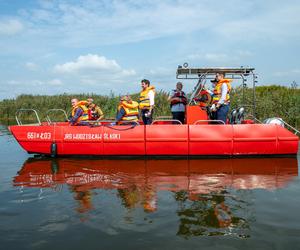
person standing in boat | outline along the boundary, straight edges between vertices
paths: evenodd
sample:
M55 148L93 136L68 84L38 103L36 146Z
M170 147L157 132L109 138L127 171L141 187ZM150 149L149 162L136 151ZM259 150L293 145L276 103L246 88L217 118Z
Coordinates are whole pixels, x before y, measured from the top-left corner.
M85 105L85 101L80 101L79 103L79 100L75 98L74 97L71 101L72 108L71 117L69 121L71 126L82 125L89 125L88 122L88 109Z
M142 91L140 92L139 103L139 108L141 113L142 119L145 125L150 125L152 122L153 112L155 100L155 88L154 86L150 86L150 81L146 79L143 79L141 82Z
M174 120L178 120L183 124L184 124L185 118L185 113L187 102L187 98L184 92L182 91L183 85L181 82L177 82L176 86L176 90L173 90L171 95L169 96L168 100L170 101L172 116Z
M230 102L230 98L231 84L232 80L224 78L224 73L217 73L215 79L211 81L211 82L215 84L213 94L211 111L215 114L213 116L215 120L220 120L226 123L227 117L227 115L229 111Z
M91 98L88 98L87 100L87 104L88 110L89 120L100 120L104 118L104 115L100 107L93 102L95 101Z
M118 107L118 111L116 117L116 122L111 125L120 124L125 124L132 123L137 124L138 120L139 111L138 108L139 104L135 101L132 101L131 97L129 95L123 96L120 98L120 102Z

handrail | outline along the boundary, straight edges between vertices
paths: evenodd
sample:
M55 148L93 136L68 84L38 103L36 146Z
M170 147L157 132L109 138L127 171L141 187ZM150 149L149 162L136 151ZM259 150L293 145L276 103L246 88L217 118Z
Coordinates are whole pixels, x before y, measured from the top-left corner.
M36 110L32 109L20 109L16 111L15 116L17 123L19 126L23 125L21 120L19 119L18 114L22 112L24 112L33 111L35 114L39 125L41 125L41 123L40 119Z
M257 122L262 123L260 124L264 123L262 121L258 119L254 116L250 114L247 114L247 116L245 116L253 119Z
M97 120L88 120L88 122L93 123L100 123L101 124L106 122L109 123L115 122L115 119L111 118L113 119L109 119Z
M156 117L156 120L167 119L172 119L172 116L160 116Z
M299 133L300 135L300 131L295 128L286 122L282 119L280 118L283 123L295 132L295 135Z
M182 125L182 122L176 119L159 119L155 120L150 124L153 125L158 122L163 122L167 121L171 122L175 122L181 125Z
M68 119L68 117L66 111L62 109L49 109L46 113L46 119L48 123L49 124L53 123L52 122L49 116L49 112L50 113L54 111L59 111L63 112L64 116L65 115L67 121Z
M133 125L133 123L137 125L139 125L141 124L137 121L120 121L117 123L121 123L119 124L117 125L121 125L120 124L126 125L128 124L129 125Z
M300 131L295 128L286 122L281 118L277 118L279 119L288 127L294 131L295 133L295 135L300 134ZM264 123L263 122L256 118L252 115L247 115L251 117L256 121L260 123Z
M193 125L196 125L200 122L214 122L212 123L216 122L214 123L220 123L224 125L225 125L225 122L221 120L198 120L194 122Z

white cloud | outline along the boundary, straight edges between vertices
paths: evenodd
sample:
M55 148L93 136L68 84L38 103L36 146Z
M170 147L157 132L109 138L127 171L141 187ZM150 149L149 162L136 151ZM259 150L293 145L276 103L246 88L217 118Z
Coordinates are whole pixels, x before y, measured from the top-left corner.
M244 16L222 22L213 29L221 36L227 39L238 41L251 41L256 40L260 42L274 43L285 41L287 42L291 39L300 39L300 33L296 31L299 29L300 21L300 15L299 17L300 7L299 2L288 1L284 4L279 4L279 2L273 1L269 2L267 1L261 6L264 11L258 11L252 15ZM264 4L268 5L267 9Z
M13 19L3 19L5 20L0 20L0 35L14 35L18 33L23 30L23 25L19 20Z
M101 70L116 71L120 71L121 67L119 66L115 60L111 60L107 59L103 56L88 54L89 55L79 56L76 61L67 62L63 64L59 64L54 66L54 71L58 73L75 73L80 71L89 70Z
M22 83L18 81L14 80L9 80L8 82L7 80L7 85L14 86L18 86L22 85Z
M59 79L53 79L49 81L48 80L48 84L54 86L58 86L63 84L61 80Z
M194 60L202 60L203 62L222 63L235 63L243 61L248 58L254 55L253 54L253 53L247 50L238 50L230 53L219 53L215 52L203 53L197 53L191 54L187 56L187 59Z
M70 3L67 1L61 1L50 4L42 2L39 8L31 9L22 11L22 15L25 20L29 22L32 32L37 32L42 36L48 36L50 33L52 37L65 37L56 41L66 46L83 46L116 44L141 41L178 34L185 34L206 27L213 20L218 18L218 13L213 9L205 6L206 4L193 1L178 2L168 1L110 1L106 2L100 1L93 1ZM201 14L198 13L201 9Z
M288 70L282 71L278 71L273 74L274 76L279 77L285 77L290 75L295 76L300 75L300 69L290 69Z
M32 71L36 71L38 69L38 65L34 64L36 63L31 62L27 62L26 64L25 62L25 66L28 70Z
M84 91L87 84L94 87L100 94L112 90L123 91L129 88L135 90L141 79L145 77L165 88L174 87L176 66L186 61L192 66L216 66L253 65L272 81L277 79L276 74L284 74L293 79L299 76L298 70L294 68L298 61L300 35L298 31L300 24L300 2L291 0L280 1L268 0L264 1L256 0L251 1L233 0L222 1L194 0L131 0L127 1L119 0L110 1L86 0L69 1L65 0L38 0L31 4L20 4L20 9L15 10L15 16L0 17L0 57L0 72L3 84L12 78L20 82L10 81L11 94L16 90L12 85L20 85L26 90L50 92L59 91ZM20 63L29 70L21 70L15 78L15 73ZM275 69L289 72L280 72L274 73ZM27 71L40 69L35 72L27 72ZM3 8L3 16L7 14ZM105 56L98 54L100 50ZM51 68L51 70L41 70L45 68Z
M71 78L75 73L77 75L81 82L86 82L90 83L96 81L115 81L119 79L135 76L136 74L135 69L123 69L115 60L109 59L103 56L93 54L84 55L80 56L74 61L67 62L62 64L55 65L53 69L54 73L64 74L67 78L67 74L69 74Z

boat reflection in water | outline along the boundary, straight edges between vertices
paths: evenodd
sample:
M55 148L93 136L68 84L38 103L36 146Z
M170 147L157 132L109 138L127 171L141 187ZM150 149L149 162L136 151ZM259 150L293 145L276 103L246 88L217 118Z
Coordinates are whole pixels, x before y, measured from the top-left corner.
M59 189L62 185L67 185L73 193L74 197L78 202L77 211L83 213L93 210L97 206L93 200L93 189L115 190L115 193L127 210L142 209L147 213L159 212L160 208L158 192L163 191L170 192L177 207L175 212L179 219L178 234L187 237L197 235L213 235L224 234L223 228L247 228L252 218L249 212L251 205L251 194L249 190L258 189L272 190L284 187L289 184L298 173L297 158L275 158L221 159L179 160L119 160L73 159L69 158L53 159L39 159L29 158L18 173L13 182L15 186Z

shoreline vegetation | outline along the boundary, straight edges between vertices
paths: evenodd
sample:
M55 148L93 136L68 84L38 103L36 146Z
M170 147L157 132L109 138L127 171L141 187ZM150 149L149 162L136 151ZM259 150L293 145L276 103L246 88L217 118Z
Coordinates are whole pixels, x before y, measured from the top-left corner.
M65 110L69 116L71 108L70 102L71 98L77 98L80 100L86 100L89 96L93 98L95 103L100 106L104 113L106 119L115 117L119 100L119 96L112 93L108 95L98 95L94 93L80 94L67 94L66 93L59 95L33 95L23 94L14 99L5 99L0 102L0 122L7 125L15 123L15 114L18 109L25 108L34 109L38 111L41 121L45 120L47 110L56 108ZM256 87L255 96L256 94L256 118L262 121L267 118L274 117L281 117L283 120L299 130L300 128L300 89L295 86L288 87L275 85L263 86ZM232 89L231 98L231 108L241 107L242 102L247 105L250 105L253 99L253 92L251 88L246 89L244 93L244 98L242 98L242 91L238 88ZM167 102L168 93L164 91L158 91L155 100L155 112L154 117L171 115L169 103ZM133 100L138 100L139 94L137 93L131 95ZM30 120L34 118L29 115L22 118ZM250 111L245 105L246 113L252 113L252 108ZM55 119L59 119L59 117L54 117Z

